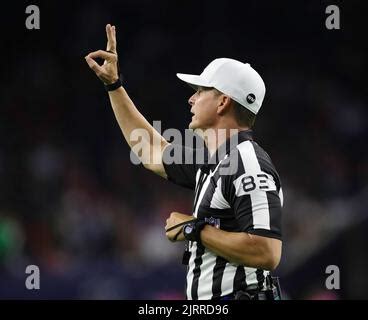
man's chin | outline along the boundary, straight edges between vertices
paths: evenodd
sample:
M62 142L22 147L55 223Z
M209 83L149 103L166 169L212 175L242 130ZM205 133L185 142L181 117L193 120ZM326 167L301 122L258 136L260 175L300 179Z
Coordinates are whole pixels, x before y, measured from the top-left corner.
M192 130L194 130L198 128L193 121L189 123L188 128Z

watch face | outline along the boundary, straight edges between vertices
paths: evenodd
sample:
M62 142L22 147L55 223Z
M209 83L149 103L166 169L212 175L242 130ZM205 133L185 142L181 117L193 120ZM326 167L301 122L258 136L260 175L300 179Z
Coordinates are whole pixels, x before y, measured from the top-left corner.
M185 228L184 232L187 234L191 233L193 229L193 226L191 225L187 225Z

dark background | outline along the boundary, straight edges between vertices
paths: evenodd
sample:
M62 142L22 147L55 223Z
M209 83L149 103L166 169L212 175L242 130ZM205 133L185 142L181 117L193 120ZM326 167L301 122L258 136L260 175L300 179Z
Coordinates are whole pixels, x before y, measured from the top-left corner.
M228 57L250 63L262 76L266 84L266 96L255 126L256 141L270 154L281 176L285 198L283 224L284 241L282 261L275 274L280 276L286 297L292 299L366 299L368 295L368 277L367 230L368 226L367 93L366 7L362 1L171 1L130 0L76 1L42 1L9 3L2 10L1 28L0 119L0 298L141 299L183 299L185 270L180 263L182 246L166 241L163 226L171 211L191 213L192 193L168 182L131 163L128 149L116 122L102 85L85 63L84 56L91 51L105 48L105 24L116 24L120 62L126 82L125 87L138 108L151 121L162 120L162 129L177 128L184 132L191 118L187 101L192 91L175 77L175 72L200 73L213 58ZM30 291L25 288L25 267L31 264L39 266L41 273L41 289ZM339 5L341 15L341 30L326 30L326 7L331 4ZM25 8L30 4L38 5L41 13L41 30L27 30ZM327 290L325 285L327 265L337 265L340 269L341 281L339 290Z

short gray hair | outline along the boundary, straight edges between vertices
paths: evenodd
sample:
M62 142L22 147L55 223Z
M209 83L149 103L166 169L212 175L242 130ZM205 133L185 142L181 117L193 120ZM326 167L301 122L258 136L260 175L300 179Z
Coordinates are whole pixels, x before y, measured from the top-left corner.
M232 103L233 103L234 113L237 123L241 126L245 126L249 128L253 128L256 119L256 115L233 99L231 99ZM224 94L218 90L216 88L212 88L215 90L216 94Z

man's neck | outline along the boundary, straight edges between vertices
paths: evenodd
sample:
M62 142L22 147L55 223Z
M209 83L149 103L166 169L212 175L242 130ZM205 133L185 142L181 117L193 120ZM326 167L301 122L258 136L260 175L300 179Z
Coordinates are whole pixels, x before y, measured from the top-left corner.
M208 150L210 154L211 157L223 143L230 138L241 131L245 130L249 130L249 128L234 128L220 129L218 128L214 129L210 128L210 129L205 130L202 138L203 138L206 144Z

